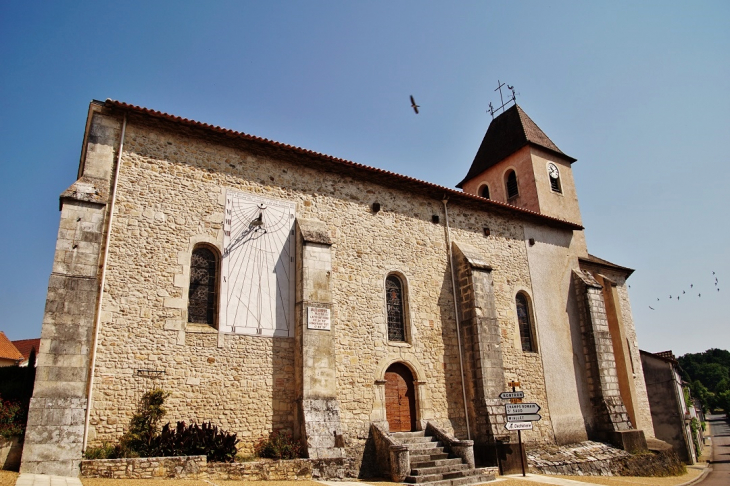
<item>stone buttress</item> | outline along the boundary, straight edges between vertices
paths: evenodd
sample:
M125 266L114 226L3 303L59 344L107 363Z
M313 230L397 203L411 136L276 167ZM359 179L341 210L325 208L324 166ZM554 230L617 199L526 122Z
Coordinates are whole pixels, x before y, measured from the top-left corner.
M296 232L297 240L296 281L296 313L297 317L295 369L298 392L298 422L302 439L309 457L315 459L344 457L344 444L340 420L340 407L337 399L335 345L336 324L331 315L332 304L331 275L332 268L331 241L325 224L318 221L298 219Z
M636 449L646 449L646 444L642 430L636 430L632 424L621 396L613 345L603 293L603 286L588 272L581 270L574 270L575 286L582 317L581 321L587 375L594 420L593 426L589 433L600 439L608 441L621 448L629 450Z
M62 194L60 200L61 216L52 272L50 277L43 321L33 397L30 403L21 468L20 472L70 476L78 476L83 444L91 354L99 293L103 243L114 160L120 139L121 125L120 120L100 114L98 106L91 106L78 180Z
M498 441L509 441L509 436L504 427L506 416L504 410L504 402L497 397L504 389L504 372L499 323L497 317L493 291L492 268L486 263L477 249L466 244L453 242L453 251L461 319L461 330L463 346L465 382L471 435L475 442L475 450L487 444L494 444Z

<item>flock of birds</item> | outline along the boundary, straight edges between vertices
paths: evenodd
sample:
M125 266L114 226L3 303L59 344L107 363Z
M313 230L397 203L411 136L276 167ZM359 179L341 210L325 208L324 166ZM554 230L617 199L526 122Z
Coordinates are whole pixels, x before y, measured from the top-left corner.
M693 290L696 291L693 284L690 284L689 288L690 294L687 294L686 290L682 290L681 294L669 295L669 300L675 300L680 301L681 297L685 295L685 298L693 296ZM712 274L714 278L714 287L717 292L720 292L718 276L717 278L716 273L713 270ZM701 298L702 296L701 292L697 292L697 298ZM655 308L650 305L648 309L655 310ZM661 299L657 297L657 302L661 302Z

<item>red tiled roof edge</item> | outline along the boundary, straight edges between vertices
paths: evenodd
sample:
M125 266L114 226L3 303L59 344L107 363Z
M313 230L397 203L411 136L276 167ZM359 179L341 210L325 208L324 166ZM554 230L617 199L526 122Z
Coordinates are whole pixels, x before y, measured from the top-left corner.
M36 355L38 354L39 350L40 342L40 338L36 338L34 339L28 339L11 341L16 348L23 356L27 360L30 356L31 349L35 349Z
M462 197L475 202L492 205L499 208L541 220L548 224L576 230L584 229L582 225L545 215L529 210L496 201L486 199L408 176L335 157L299 147L290 145L264 138L186 118L177 116L111 99L108 99L102 104L119 109L133 111L141 114L192 127L208 130L231 137L265 144L277 148L335 163L348 167L367 171L401 181L405 181L419 185L425 188L436 189L449 196Z
M18 361L23 361L23 356L20 352L6 336L3 331L0 331L0 358L11 359Z

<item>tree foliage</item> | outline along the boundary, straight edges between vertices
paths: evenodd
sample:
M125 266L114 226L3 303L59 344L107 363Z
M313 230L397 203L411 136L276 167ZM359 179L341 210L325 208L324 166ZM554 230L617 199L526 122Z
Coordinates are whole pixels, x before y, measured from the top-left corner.
M730 351L714 348L701 353L689 353L678 358L684 380L690 383L692 395L700 400L705 410L713 410L719 408L730 414Z

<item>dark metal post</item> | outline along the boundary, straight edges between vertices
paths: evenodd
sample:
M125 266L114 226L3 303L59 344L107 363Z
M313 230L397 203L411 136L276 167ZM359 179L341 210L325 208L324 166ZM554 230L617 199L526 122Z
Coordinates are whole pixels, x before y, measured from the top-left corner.
M518 429L518 443L520 458L522 472L522 476L525 477L526 475L525 471L524 456L522 448L521 434L521 430ZM514 392L516 391L515 386L512 386L512 391Z

